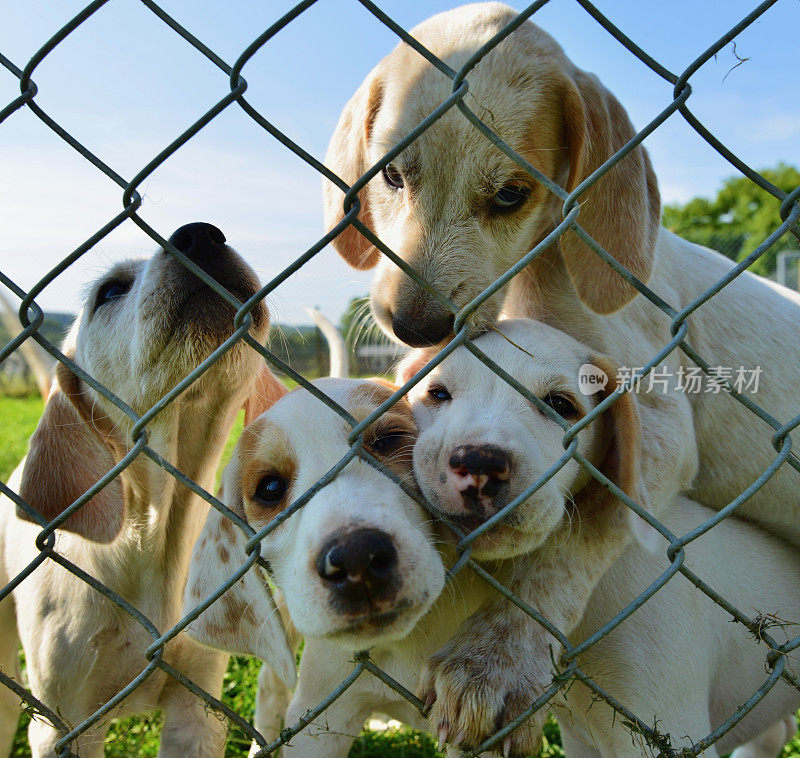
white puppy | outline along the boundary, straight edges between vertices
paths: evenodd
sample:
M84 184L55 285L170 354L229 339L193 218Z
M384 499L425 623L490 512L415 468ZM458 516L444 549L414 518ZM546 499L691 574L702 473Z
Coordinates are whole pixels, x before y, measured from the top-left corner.
M764 680L765 649L752 643L746 629L727 623L729 616L679 576L613 634L581 657L581 666L615 698L652 727L654 716L660 732L672 734L673 745L689 745L717 728ZM527 490L562 457L564 429L465 349L460 347L411 391L411 402L421 432L413 455L418 485L437 510L468 530L477 528ZM590 609L580 622L580 607L573 602L575 576L588 570L595 556L626 535L623 510L634 520L634 529L652 546L655 534L571 461L474 544L474 556L511 559L546 542L554 552L569 549L568 535L580 531L585 544L595 548L585 556L570 554L559 587L564 607L573 609L578 625L570 636L576 645L644 590L670 564L636 544L629 546L592 595ZM616 372L608 360L548 325L524 319L499 321L497 328L476 340L477 347L571 425L616 388ZM798 619L800 562L786 543L730 518L687 548L688 564L713 588L748 614L768 612L785 619ZM424 701L437 696L431 714L433 732L457 732L456 743L473 747L481 742L487 726L470 720L476 711L497 729L532 704L519 681L500 681L507 670L480 648L464 655L459 668L490 684L479 701L470 688L441 689L431 673L469 631L462 628L426 669L417 692ZM635 399L628 393L579 435L579 450L624 491L643 502L638 447L671 433L669 427L650 426L639 433ZM605 757L648 754L606 707L590 710L592 693L578 685L569 690L568 742L573 750L593 735L599 754ZM781 682L758 711L720 742L725 751L757 735L768 724L800 703L797 691ZM681 535L714 514L689 500L679 497L665 509L668 526ZM495 616L482 609L484 624L502 637L508 622L521 626L537 624L510 604ZM400 367L401 382L429 359L427 351L416 351ZM511 573L535 572L540 556L535 549L531 561L515 562ZM598 374L600 368L607 378L604 388L579 378ZM507 656L531 655L530 651L508 644ZM746 755L775 757L754 743ZM784 741L790 734L782 722L775 727ZM463 714L456 724L446 720L451 713ZM553 676L550 659L539 662ZM498 690L506 695L499 701L491 697Z
M92 287L63 348L67 356L141 415L153 406L233 333L235 309L163 250L150 258L118 264ZM138 621L54 560L46 559L0 603L0 667L13 674L20 640L24 649L28 681L33 694L58 715L67 729L77 726L114 697L149 665L144 653L154 639ZM191 550L204 518L208 504L141 453L127 468L62 524L55 537L54 553L93 577L141 611L161 634L178 621ZM58 365L55 385L31 442L28 456L8 484L47 521L54 519L121 460L132 447L131 420L64 365ZM276 381L267 371L252 389L263 359L240 342L146 424L148 447L207 490L213 489L216 466L236 415L251 391L264 395L274 391ZM161 708L165 716L159 756L222 756L225 730L197 698L158 668L109 714L114 717ZM260 286L256 275L226 243L221 230L201 222L180 228L170 241L242 302L250 298ZM13 579L40 554L35 543L41 527L27 521L27 513L4 497L0 509L0 586ZM181 634L166 647L163 659L218 698L227 657L211 654ZM0 755L8 754L18 718L19 698L0 686ZM32 719L28 733L34 758L51 758L60 733L42 717ZM106 718L71 743L71 750L89 758L102 755ZM269 317L262 303L253 308L251 334L261 342L266 338Z
M292 622L305 639L299 679L285 722L291 727L354 670L353 651L370 648L373 661L411 688L427 655L450 636L450 618L463 618L478 605L480 594L455 601L436 602L444 585L444 567L435 547L431 523L424 509L391 480L367 462L356 458L296 512L262 540L261 554L269 563L272 579L281 590ZM245 429L224 476L224 502L257 531L279 515L348 454L348 423L305 390L294 390ZM205 644L256 655L269 662L288 685L294 681L294 656L284 637L265 624L278 616L266 581L253 569L187 627L187 634ZM423 726L423 718L408 703L367 672L284 749L287 756L344 756L367 716L375 709ZM193 554L186 594L187 610L196 606L227 580L246 560L244 534L225 517L212 510ZM401 401L366 429L364 448L404 480L411 481L411 450L417 431L407 401ZM393 389L378 382L323 378L314 384L360 422L392 394Z
M307 715L308 726L291 739L284 755L344 758L367 716L377 710L423 729L426 721L407 700L366 671L321 713L312 713L355 669L353 651L368 647L373 662L409 690L419 690L424 663L493 592L465 569L441 596L443 569L455 557L443 534L434 533L419 506L365 462L355 461L262 541L262 552L284 594L291 618L306 638L297 687L285 720L293 728ZM580 657L581 668L649 725L655 717L677 747L704 737L763 681L767 650L680 575L600 644ZM443 453L462 431L471 443L482 443L494 428L506 433L492 444L509 452L503 485L511 497L520 475L534 477L561 452L561 430L464 350L457 350L425 388L415 415L428 426L414 449L422 482L437 503L457 502L466 491ZM348 449L346 422L303 391L294 391L246 429L223 481L226 503L255 529L265 526L338 462ZM687 550L689 566L748 614L760 610L795 619L800 609L798 562L789 549L750 526L728 520ZM266 625L277 615L266 581L252 570L194 622L187 632L207 644L262 656L292 683L295 659L283 636ZM566 398L580 415L598 401L579 394L576 359L586 350L554 329L522 323L525 353L495 333L479 338L477 344L508 370L513 368L524 386L564 412ZM561 529L584 529L597 536L625 530L625 512L573 469L559 487L574 494L571 502L556 494L526 502L541 518L512 519L482 540L492 551L511 539L560 539ZM649 754L606 708L590 710L591 697L576 683L565 700L553 701L563 723L570 756L637 756ZM226 519L212 511L193 555L186 605L196 606L246 561L244 535ZM576 643L614 615L670 563L635 543L593 594L591 609L571 639ZM634 399L627 398L630 416L599 421L587 429L586 450L609 476L636 482L636 449L618 446L619 423L625 423L625 440L637 439ZM369 429L365 443L405 478L410 471L407 449L417 435L408 407L401 403ZM391 389L366 382L323 380L316 384L360 420L391 395ZM798 702L797 692L780 681L756 712L725 737L724 746L732 746L755 735ZM673 506L674 528L683 532L712 513L682 497ZM493 676L492 663L478 649L469 663L478 678ZM514 560L486 564L502 581L514 574ZM448 726L434 721L433 732L447 738ZM504 703L492 713L502 726ZM772 584L767 591L757 582L767 574ZM536 623L517 612L515 623ZM772 758L768 752L752 752L750 757ZM568 576L560 589L569 593ZM466 730L459 741L473 738Z
M722 725L767 681L769 644L757 638L683 576L678 574L614 631L578 658L580 669L649 728L666 737L676 751L700 741ZM741 520L728 518L687 546L685 566L753 621L758 619L766 633L780 645L793 639L800 614L800 557L791 545ZM624 719L579 680L553 701L567 758L636 758L661 754L627 726ZM701 755L711 758L734 750L732 758L776 758L784 744L797 731L793 718L780 719L800 706L800 692L781 678L754 710ZM574 645L582 642L649 587L671 564L664 554L656 555L634 542L604 576L591 598L585 615L569 638ZM683 535L714 516L714 512L681 496L671 506L665 524L677 535ZM796 651L787 657L787 666L794 671L800 659ZM761 734L765 726L777 721L774 727Z

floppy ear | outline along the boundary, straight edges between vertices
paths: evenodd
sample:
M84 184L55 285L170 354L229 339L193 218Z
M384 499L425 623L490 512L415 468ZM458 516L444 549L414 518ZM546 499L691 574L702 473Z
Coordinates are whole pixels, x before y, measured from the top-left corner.
M324 164L351 187L369 168L367 162L367 146L373 124L383 98L383 85L376 67L367 77L344 108L330 142ZM357 269L362 270L375 267L381 253L353 227L349 226L332 241L332 245L348 264ZM323 178L324 226L327 233L344 218L343 206L344 193L330 181ZM366 189L362 189L358 195L361 205L358 219L371 229L372 221L369 209Z
M645 149L639 145L578 198L581 208L577 221L590 236L640 280L647 281L653 268L656 241L660 218L660 199L656 178ZM622 105L594 76L575 68L566 86L563 109L570 160L567 190L571 192L603 163L635 136L635 131ZM573 231L568 231L559 241L566 266L582 302L596 313L607 314L619 310L638 293L603 261Z
M258 417L289 391L283 383L273 375L266 365L257 376L252 390L244 404L245 416L245 426Z
M59 515L115 465L113 427L108 421L94 415L93 405L88 392L77 377L64 364L59 364L54 385L38 425L32 437L22 475L20 496L48 521ZM120 479L115 478L59 527L97 542L106 543L113 541L121 529L125 514L124 494ZM16 515L25 520L33 520L18 506Z
M235 653L253 655L268 663L289 687L294 687L296 680L295 659L268 583L259 566L255 565L185 629L191 638L205 645ZM224 515L212 507L193 550L185 593L184 614L190 611L227 581L248 559L245 549L247 539L243 532ZM224 472L224 503L244 519L237 454Z
M610 415L610 441L600 470L633 500L646 510L650 510L647 494L642 478L642 463L641 430L637 402L633 390L621 395L605 413ZM651 526L625 505L633 534L646 549L653 550L663 546L663 539ZM596 356L591 359L592 364L603 371L609 379L602 392L603 398L610 396L616 390L618 373L615 365L604 356Z
M408 381L432 359L436 356L437 351L424 348L413 350L403 357L397 366L396 373L396 384L401 387Z

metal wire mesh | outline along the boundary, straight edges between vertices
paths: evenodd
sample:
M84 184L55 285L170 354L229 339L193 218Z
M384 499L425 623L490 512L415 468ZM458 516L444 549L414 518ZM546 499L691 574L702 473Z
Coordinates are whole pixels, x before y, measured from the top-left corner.
M500 746L505 736L575 680L583 681L661 755L696 755L720 738L744 717L781 678L800 689L800 684L786 665L786 655L800 646L800 636L782 644L770 636L759 619L747 616L695 575L684 563L686 546L724 519L785 464L800 471L800 463L791 452L791 434L800 419L777 419L723 379L724 390L773 430L774 460L753 484L707 522L685 535L675 535L640 507L577 451L577 435L671 352L680 349L709 375L713 368L686 341L688 317L742 273L787 231L800 239L800 187L787 195L728 150L696 117L686 104L692 94L691 77L736 36L765 13L777 0L765 0L677 75L650 56L587 0L576 2L640 62L673 86L673 97L656 117L570 194L537 170L478 118L465 102L471 69L490 51L549 1L541 0L530 5L455 72L369 0L360 0L365 9L452 81L452 94L350 187L248 103L243 70L249 60L281 30L316 2L302 1L262 33L230 65L152 0L141 2L177 35L176 44L189 44L230 78L230 91L131 178L125 178L79 142L39 106L34 75L42 61L107 2L100 0L90 3L41 47L21 68L0 54L0 63L19 80L20 95L0 109L0 124L26 107L52 131L122 190L123 209L26 292L0 271L0 282L23 300L18 313L24 330L0 350L0 364L31 338L132 420L132 447L122 460L57 518L48 523L2 481L0 491L41 524L37 558L0 591L2 601L44 561L55 561L109 599L145 629L153 642L143 654L141 674L81 724L70 724L1 670L0 681L59 731L58 755L70 755L74 739L99 722L159 668L256 741L261 748L259 755L270 755L312 721L361 676L375 675L423 713L425 704L374 664L367 652L356 653L352 673L315 708L270 743L245 720L163 660L164 646L256 564L261 563L260 541L303 506L356 456L368 461L429 509L423 499L363 448L364 431L457 347L463 346L533 403L542 403L492 361L469 339L469 322L478 307L571 229L607 264L671 320L672 339L635 375L577 424L565 426L563 457L532 488L537 489L572 458L668 539L670 565L644 593L580 645L572 645L566 635L500 583L470 556L474 540L520 504L531 492L524 493L478 530L459 539L459 558L449 575L469 569L553 634L564 648L559 671L550 686L524 713L471 752L470 756ZM345 193L343 220L246 302L241 303L139 216L141 184L212 120L229 107L240 111ZM563 201L563 221L539 244L466 307L459 309L413 270L358 220L360 190L425 130L455 108L488 140ZM351 225L455 316L454 337L438 357L367 417L359 422L250 335L251 309ZM678 114L731 165L780 202L781 224L737 266L694 301L678 311L617 262L580 225L580 196L672 115ZM45 314L35 300L44 288L121 224L134 222L155 242L237 309L234 334L142 416L85 372L38 332ZM148 424L240 340L244 342L351 424L349 452L319 481L258 533L148 445ZM223 513L247 534L249 560L210 597L170 629L159 629L138 609L54 549L54 531L142 454ZM764 684L712 733L679 752L665 735L609 695L580 668L579 655L609 633L679 572L769 646Z

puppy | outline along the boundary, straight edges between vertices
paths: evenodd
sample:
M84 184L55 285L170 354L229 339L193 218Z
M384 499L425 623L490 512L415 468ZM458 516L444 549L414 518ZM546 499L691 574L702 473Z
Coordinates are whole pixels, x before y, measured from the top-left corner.
M355 458L298 510L261 540L261 554L270 566L271 578L282 592L291 621L305 640L297 686L286 716L286 724L292 726L354 671L353 651L368 649L374 662L407 687L415 688L423 662L481 602L481 590L468 593L455 589L440 598L444 583L444 568L430 516L392 480L365 461ZM245 429L224 476L224 503L257 531L279 516L348 454L350 424L302 388L291 392ZM283 634L276 634L266 622L278 617L268 584L254 568L187 627L187 633L201 643L261 657L291 686L294 678L294 655ZM284 748L284 756L327 758L346 755L366 718L376 710L423 728L424 720L413 706L367 672ZM244 534L225 517L212 510L194 552L186 592L186 609L194 608L246 562ZM412 481L411 449L418 435L408 402L400 401L365 430L364 448L405 482ZM360 421L391 395L394 388L373 381L321 379L314 385Z
M146 413L233 333L235 309L164 250L149 258L118 264L92 286L62 349L66 356L140 415ZM144 653L154 640L142 624L62 565L47 558L0 603L0 667L14 673L19 642L23 645L30 689L71 730L111 700L149 665ZM208 504L142 453L55 531L54 553L105 585L143 613L161 634L180 619L181 602L192 546L202 526ZM131 419L64 365L59 364L54 385L26 457L8 483L45 523L57 517L132 450ZM182 393L162 408L145 426L148 447L208 491L213 487L216 467L238 410L251 397L255 414L278 383L267 371L255 380L264 361L246 345L238 342ZM108 715L115 717L160 708L164 714L160 756L222 756L225 729L193 694L157 668ZM261 287L252 269L228 246L220 229L198 222L180 228L171 238L172 244L243 303ZM41 530L25 509L4 498L0 510L0 585L14 579L40 555L35 542ZM163 659L218 698L227 657L207 651L181 634L166 646ZM19 699L3 686L0 690L0 755L9 752L18 716ZM41 716L30 722L29 736L33 758L53 757L60 733ZM89 757L103 755L104 729L92 725L71 743L70 751ZM252 337L265 341L269 315L261 302L252 309Z
M557 468L564 457L563 433L616 388L616 371L607 359L546 324L520 319L500 321L495 329L476 339L475 345L543 403L537 407L464 348L458 348L413 389L409 397L421 432L414 450L414 469L420 488L436 510L469 532L506 509L499 523L473 542L473 557L511 562L511 573L536 572L540 546L547 541L555 550L570 551L570 535L579 531L592 553L571 555L560 583L561 607L570 607L571 598L584 596L585 588L574 588L600 552L626 532L626 517L643 543L630 545L594 590L588 610L570 637L577 645L627 605L669 566L669 560L652 555L648 548L661 539L572 460ZM580 657L580 667L622 704L651 726L654 715L660 732L672 735L673 746L687 745L708 735L763 683L765 647L754 644L746 629L728 623L731 617L679 576L606 639ZM687 547L688 565L706 582L750 616L768 609L781 618L796 619L800 561L786 543L730 518ZM469 670L473 678L487 684L480 702L469 682L437 683L438 667L465 632L464 628L426 665L417 694L425 701L433 701L431 731L452 734L454 743L471 749L530 705L518 680L501 681L508 669L479 648L455 671ZM578 451L635 500L644 502L639 447L669 430L653 428L640 431L636 398L627 393L578 436ZM598 755L579 743L592 744L603 757L649 755L609 708L592 707L593 691L576 684L557 711L567 731L568 755ZM719 742L722 753L758 735L772 720L800 704L800 694L782 681L756 712ZM682 535L714 514L684 497L670 504L668 526ZM490 632L506 637L508 608L498 615L494 601L471 618L466 634L481 616ZM418 350L399 367L401 383L430 357ZM514 607L509 620L518 626L539 625ZM752 743L742 755L770 757L769 748ZM524 648L509 647L508 656L530 655ZM553 609L533 606L553 622ZM533 549L532 561L512 560ZM600 384L580 380L587 375L599 377ZM483 714L487 723L473 722L475 712ZM544 660L548 680L555 673ZM783 741L791 736L780 723ZM510 737L503 748L513 750ZM546 472L554 475L541 485Z
M351 266L376 269L371 292L372 311L388 336L412 346L442 345L453 336L454 311L477 304L466 324L471 337L481 333L501 314L532 317L558 327L621 367L643 367L672 341L672 320L607 265L572 227L539 253L507 286L482 299L480 294L552 234L563 220L564 199L535 178L543 175L571 194L637 134L623 107L595 76L576 67L548 34L527 20L491 49L483 47L518 17L517 11L500 3L476 3L436 15L411 31L412 36L456 72L481 51L478 63L466 73L464 105L535 171L529 172L490 142L456 106L443 115L359 191L358 219L453 305L452 311L418 285L353 226L346 227L332 243ZM679 377L696 366L677 346L652 371L671 376L668 391L641 398L643 428L674 426L675 434L654 438L642 448L644 481L656 513L694 484L693 497L718 511L751 486L775 460L774 431L799 414L797 368L800 358L800 301L796 294L745 272L733 278L732 263L716 253L683 240L660 228L660 200L656 178L644 147L638 146L577 197L577 225L678 313L693 303L703 303L688 316L686 341L712 366L729 372L762 370L760 385L743 392L773 419L767 424L725 393L683 392ZM453 93L452 79L403 42L374 68L344 109L330 143L326 164L351 186ZM492 655L512 666L501 679L530 683L525 699L532 701L543 686L539 662L549 660L551 641L534 629L527 640L509 641L523 629L507 621L509 637L488 634L480 617L442 665L437 680L444 686L458 686L470 672L453 673L473 648L494 649ZM800 546L796 471L785 465L742 502L737 514ZM557 605L561 576L583 570L550 557L537 565L538 583L512 587L519 596L539 606ZM585 567L589 574L575 584L587 587L622 553L628 540L619 538ZM332 182L324 182L327 230L343 220L343 193ZM564 607L555 616L576 622L582 612ZM523 657L505 654L517 644L537 653ZM715 284L733 279L707 302L702 299ZM579 541L561 559L587 550ZM534 751L534 744L517 744L520 755ZM796 205L782 230L798 221ZM576 608L588 601L588 596L574 601Z

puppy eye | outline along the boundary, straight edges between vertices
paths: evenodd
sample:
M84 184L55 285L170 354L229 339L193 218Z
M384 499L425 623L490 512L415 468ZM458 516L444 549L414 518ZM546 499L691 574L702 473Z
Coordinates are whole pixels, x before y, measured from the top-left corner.
M506 211L515 209L527 200L530 193L527 187L520 185L507 185L500 190L494 197L492 201L492 207L497 210Z
M383 168L382 174L385 181L389 186L398 189L404 187L404 181L401 171L393 164L389 164Z
M560 416L566 419L573 418L579 415L577 408L569 397L558 394L549 394L541 399L543 402L550 407Z
M445 387L440 385L433 385L428 390L428 396L432 399L438 402L446 402L452 399L451 395Z
M129 290L131 286L130 282L119 280L111 280L106 282L98 289L93 311L108 303L121 299Z
M394 450L399 447L403 443L409 441L409 434L404 430L389 430L382 432L373 440L369 443L369 447L376 452L381 454L385 454Z
M285 479L275 474L269 474L261 478L258 483L256 489L254 499L263 503L273 504L279 501L285 496L287 489L287 483Z

